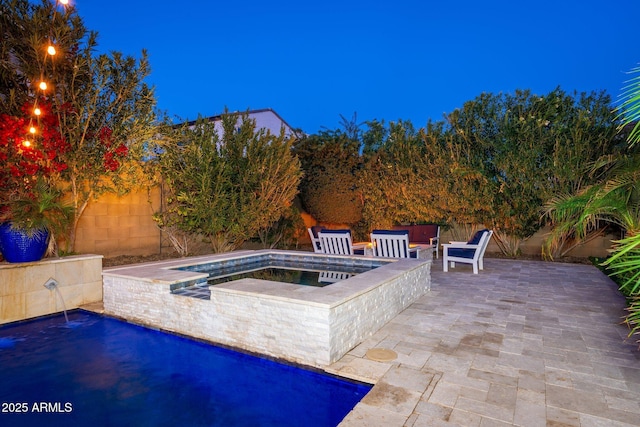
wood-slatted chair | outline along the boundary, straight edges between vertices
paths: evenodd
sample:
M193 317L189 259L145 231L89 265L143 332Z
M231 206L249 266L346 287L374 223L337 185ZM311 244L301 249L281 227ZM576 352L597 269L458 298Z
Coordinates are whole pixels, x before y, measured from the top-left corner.
M318 281L320 283L334 283L340 281L345 280L353 276L353 273L340 272L332 271L320 271Z
M308 227L308 231L314 251L314 252L319 253L323 253L318 236L318 233L323 230L325 230L325 227L316 225L309 228Z
M354 255L353 248L353 244L350 229L334 230L326 229L319 232L318 235L322 252L326 254L351 255Z
M417 250L410 250L409 243L409 232L405 230L375 230L370 234L372 245L373 255L378 257L401 258L417 257Z

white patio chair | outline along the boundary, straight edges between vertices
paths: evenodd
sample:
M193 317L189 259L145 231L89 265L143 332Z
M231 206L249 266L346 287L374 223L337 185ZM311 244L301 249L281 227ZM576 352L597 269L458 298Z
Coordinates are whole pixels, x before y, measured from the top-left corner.
M433 251L437 258L439 257L439 253L438 248L440 237L440 227L438 224L437 227L436 236L430 238L430 243L433 249Z
M332 230L326 229L319 232L318 235L322 252L326 254L353 255L353 245L350 230Z
M411 252L409 248L409 232L406 230L374 230L370 235L372 244L373 254L375 256L381 257L402 258L408 258L411 256Z
M451 268L455 268L455 262L472 264L474 274L478 274L479 270L483 270L483 257L493 232L492 230L484 229L476 232L472 238L466 243L460 242L456 242L442 245L443 251L443 271L447 272L450 263Z
M340 281L345 280L353 276L353 273L340 272L330 271L320 271L318 281L320 283L334 283Z
M318 226L313 226L307 229L310 237L312 246L313 246L314 252L319 253L323 253L318 236L318 232L326 229L324 228L326 227Z

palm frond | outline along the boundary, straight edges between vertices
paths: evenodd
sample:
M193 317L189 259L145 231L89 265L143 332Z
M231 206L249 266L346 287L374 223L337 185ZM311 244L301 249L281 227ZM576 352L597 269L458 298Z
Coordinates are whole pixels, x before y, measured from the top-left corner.
M631 132L628 137L629 144L632 145L640 141L640 75L631 78L622 89L621 98L624 101L616 108L617 118L622 120L621 124L621 128L635 122L635 124ZM640 65L627 72L630 74L640 73Z
M613 255L602 264L611 269L612 273L620 278L620 289L627 295L636 295L640 293L640 234L637 229L636 232L625 238L614 242L615 245Z
M626 316L625 323L630 327L629 337L636 335L640 335L640 296L635 296L631 301L631 302L627 308L627 311L630 313ZM640 340L636 341L640 343Z

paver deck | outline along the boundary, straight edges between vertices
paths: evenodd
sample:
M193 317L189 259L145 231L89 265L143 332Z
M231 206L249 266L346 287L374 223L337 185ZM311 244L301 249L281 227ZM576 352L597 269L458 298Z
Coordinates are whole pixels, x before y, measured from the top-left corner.
M626 303L614 283L595 267L587 265L506 260L486 258L484 271L474 276L469 265L458 265L447 273L442 272L441 260L434 260L432 271L432 290L397 316L374 335L330 367L331 372L375 383L374 388L342 422L340 426L466 426L640 426L640 354L637 343L626 339L628 328L621 323ZM399 356L394 360L383 362L367 359L366 352L374 347L392 350Z

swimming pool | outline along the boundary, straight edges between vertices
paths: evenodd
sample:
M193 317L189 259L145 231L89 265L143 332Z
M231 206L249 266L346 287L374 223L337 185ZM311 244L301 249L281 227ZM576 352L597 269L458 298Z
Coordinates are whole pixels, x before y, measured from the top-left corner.
M371 386L237 352L82 311L69 313L69 323L60 315L0 326L0 364L3 374L0 383L0 425L40 426L44 425L83 426L258 426L335 426L369 390Z

